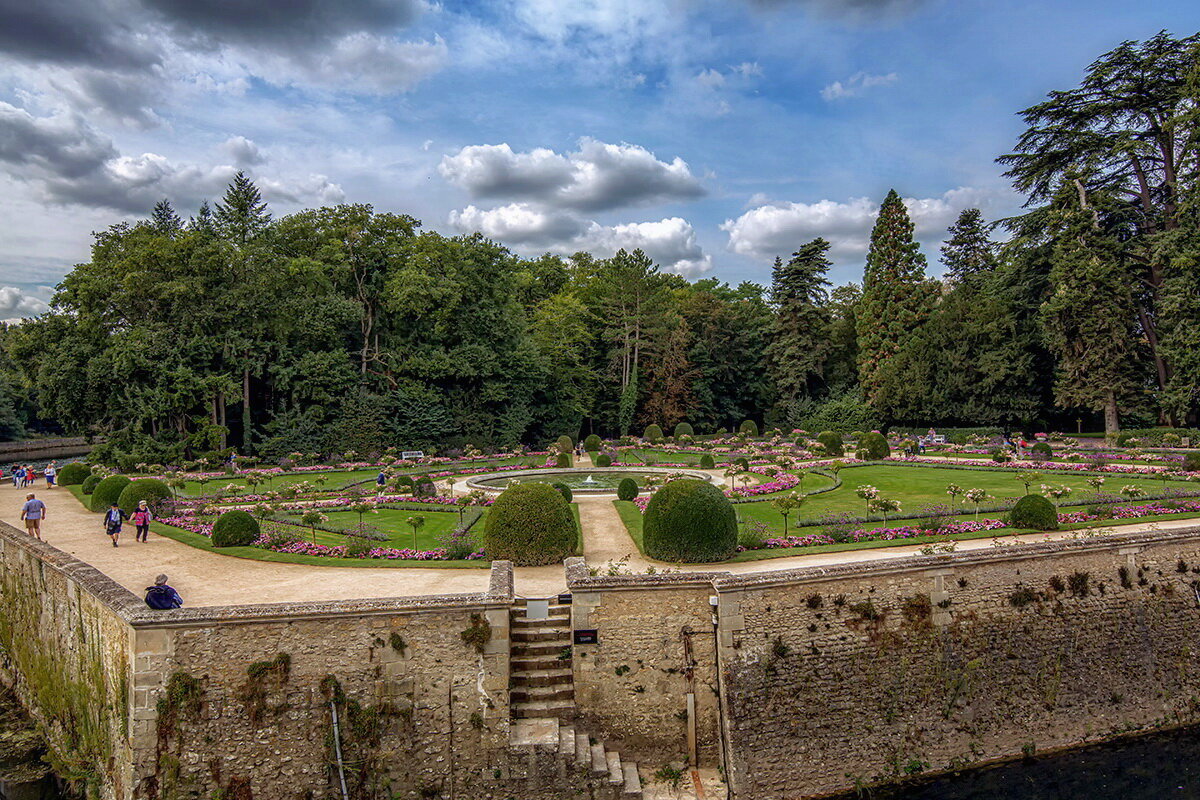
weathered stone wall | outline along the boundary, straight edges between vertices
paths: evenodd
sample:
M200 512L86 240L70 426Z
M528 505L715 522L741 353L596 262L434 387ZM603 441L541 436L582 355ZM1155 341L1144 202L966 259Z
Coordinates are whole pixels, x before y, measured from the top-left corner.
M939 557L914 557L890 563L718 579L728 752L727 774L738 800L809 797L922 772L949 770L1097 740L1108 736L1200 721L1200 582L1200 529L1181 534L1108 536Z
M94 796L108 799L127 797L132 783L132 748L129 733L129 707L132 629L118 610L130 608L137 599L96 570L0 522L0 664L5 682L14 688L20 701L31 713L46 738L55 772Z
M599 732L648 766L689 758L689 694L694 695L692 716L699 759L706 764L716 764L719 752L719 700L717 691L716 640L710 597L714 594L711 574L668 574L648 576L589 577L582 559L568 560L568 575L572 596L572 625L575 630L596 629L599 643L574 647L573 672L577 711L590 729Z

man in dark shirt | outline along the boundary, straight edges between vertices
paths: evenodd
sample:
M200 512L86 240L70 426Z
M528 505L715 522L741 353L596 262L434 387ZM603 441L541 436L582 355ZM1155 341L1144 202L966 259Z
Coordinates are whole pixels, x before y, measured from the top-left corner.
M167 584L168 577L164 574L159 574L155 580L155 585L146 589L145 601L150 608L158 610L164 610L182 607L183 603L182 599L176 590Z

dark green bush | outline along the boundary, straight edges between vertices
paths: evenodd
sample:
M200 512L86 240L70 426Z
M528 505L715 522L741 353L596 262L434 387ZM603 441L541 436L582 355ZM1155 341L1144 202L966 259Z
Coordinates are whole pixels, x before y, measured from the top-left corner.
M96 487L102 479L101 476L92 474L86 477L80 485L82 493L85 495L91 495L94 491Z
M1042 495L1028 494L1018 500L1008 514L1006 520L1011 527L1044 531L1055 530L1059 527L1057 512L1053 504Z
M572 438L566 435L562 435L557 439L555 447L561 453L568 453L572 452L574 447Z
M706 453L701 456L699 463L699 467L702 469L715 469L715 460L711 454Z
M596 453L602 448L602 441L598 435L594 434L589 434L583 441L584 450L590 453Z
M139 478L128 484L122 491L118 499L119 507L128 514L132 514L141 500L145 500L151 509L156 509L166 500L172 498L173 493L163 480L155 478Z
M677 439L683 436L694 436L694 431L692 425L686 422L680 422L675 425L673 432L673 437Z
M435 496L437 491L436 486L433 480L425 476L420 476L414 480L413 487L413 495L419 497L430 497Z
M612 457L607 454L600 454L595 457L594 461L595 467L608 467L612 465Z
M509 560L519 566L532 566L558 563L575 551L578 540L578 529L569 504L555 488L546 483L535 482L511 486L499 495L486 517L483 535L483 549L491 560Z
M1000 448L993 448L990 452L992 459L995 463L1006 463L1011 460L1008 452Z
M565 483L557 482L552 484L553 488L559 492L568 503L573 502L573 492Z
M659 442L665 437L660 426L656 424L651 424L645 428L643 439L653 442Z
M560 452L557 456L555 460L556 467L561 468L570 468L572 465L572 458L570 454L566 452Z
M246 511L236 509L223 512L217 519L213 527L211 539L214 547L234 547L251 545L259 538L260 528L258 521Z
M617 495L619 500L627 501L631 501L636 498L639 493L640 489L637 483L633 478L628 477L623 479L618 483Z
M759 428L755 421L751 420L744 420L739 427L739 433L752 437L757 437L759 434Z
M1192 452L1185 455L1183 464L1185 469L1189 471L1200 471L1200 453L1196 453Z
M825 454L831 457L840 457L844 455L844 451L843 440L841 435L832 431L822 431L816 438L824 450Z
M57 472L57 481L59 485L68 486L81 484L92 474L90 466L81 462L73 462L65 465Z
M733 460L733 464L742 470L749 470L749 460L744 457L740 457Z
M875 461L886 459L890 454L890 449L886 437L881 433L873 431L863 435L858 441L858 457L864 460Z
M708 482L694 479L681 479L668 482L652 495L643 518L643 546L647 556L665 561L690 563L724 561L733 556L736 551L738 536L737 520L733 506L720 489Z
M94 488L89 503L90 510L97 513L108 509L113 503L118 501L122 492L132 481L124 475L112 475L101 480Z
M1047 460L1051 458L1053 453L1051 445L1045 442L1037 442L1030 447L1030 451L1033 456L1043 460Z

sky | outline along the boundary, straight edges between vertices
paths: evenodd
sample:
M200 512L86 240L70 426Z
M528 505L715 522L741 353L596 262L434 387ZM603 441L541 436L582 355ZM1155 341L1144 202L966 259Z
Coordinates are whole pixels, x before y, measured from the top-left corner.
M772 261L819 235L830 241L834 283L860 280L873 216L889 188L906 198L933 276L939 274L938 244L961 209L978 206L990 220L1013 214L1022 205L993 159L1010 150L1023 127L1017 113L1057 89L1074 88L1090 62L1125 39L1145 39L1163 28L1180 37L1200 30L1200 5L1191 0L1149 0L1137 4L1096 0L509 0L0 0L0 321L39 314L72 264L88 261L92 232L147 214L164 197L186 218L205 200L216 201L239 169L253 177L276 217L318 205L352 202L413 216L444 234L480 232L524 255L641 248L664 269L687 276L768 283Z

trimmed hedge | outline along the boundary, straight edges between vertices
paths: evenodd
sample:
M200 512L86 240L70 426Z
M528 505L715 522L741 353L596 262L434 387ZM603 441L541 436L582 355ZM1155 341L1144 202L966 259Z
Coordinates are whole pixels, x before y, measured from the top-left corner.
M566 452L560 452L557 456L555 460L556 467L561 468L568 468L572 467L572 458L570 454Z
M841 435L832 431L822 431L816 438L823 448L826 455L833 457L840 457L844 455L844 447L843 440Z
M861 459L873 461L883 460L889 456L891 452L886 438L881 433L873 431L862 436L858 444L858 454Z
M711 454L706 453L701 456L699 463L699 468L704 469L715 469L715 460Z
M1037 442L1030 447L1031 454L1043 457L1047 459L1052 457L1053 453L1051 445L1045 442Z
M1184 462L1183 463L1186 470L1191 471L1200 471L1200 453L1187 453L1184 458Z
M1030 529L1042 531L1055 530L1059 528L1057 511L1053 504L1042 495L1028 494L1018 500L1008 514L1006 520L1010 526L1022 529Z
M652 495L645 512L643 522L643 544L646 555L663 561L696 563L725 561L736 553L738 535L736 511L720 489L708 482L694 479L681 479L668 482Z
M491 560L509 560L518 566L535 566L559 563L575 551L579 537L577 525L569 504L554 487L547 483L533 482L511 486L499 495L490 509L485 521L482 539L484 551Z
M140 478L133 481L123 489L118 500L120 508L128 514L132 514L141 500L145 500L152 509L157 508L163 501L173 498L173 493L163 480L155 478Z
M86 495L91 495L94 491L96 487L102 479L102 477L98 475L92 474L87 476L81 484L80 483L82 493Z
M673 437L677 439L683 436L694 436L694 431L692 425L686 422L681 422L676 424L673 430Z
M739 427L739 433L753 437L757 437L759 434L759 429L756 422L750 419L743 421Z
M118 502L122 492L132 481L125 475L112 475L101 480L95 487L91 495L89 506L90 510L97 513L106 510L114 503Z
M259 522L245 510L235 510L224 511L217 519L213 527L211 539L214 547L229 547L248 546L258 539L260 532Z
M569 504L573 501L573 491L565 484L560 482L552 483L552 487L558 491Z
M57 473L57 483L63 486L80 485L92 474L90 466L81 462L72 462L63 466Z
M572 437L565 435L561 435L556 442L556 447L560 453L569 453L573 451L574 447Z
M590 434L584 439L583 446L585 451L591 453L598 452L602 446L602 441L598 435L594 434Z
M643 438L652 442L659 442L665 437L660 426L656 424L651 424L645 429Z
M612 465L612 457L608 454L600 454L595 457L594 461L595 467L608 467Z
M617 496L619 500L628 501L633 501L638 495L641 490L634 478L626 477L619 482L617 490Z
M744 457L740 457L733 460L733 464L742 470L748 470L750 465L748 459Z

